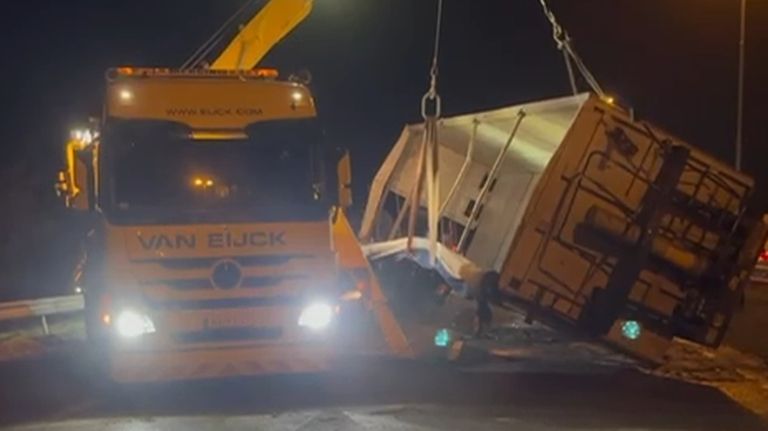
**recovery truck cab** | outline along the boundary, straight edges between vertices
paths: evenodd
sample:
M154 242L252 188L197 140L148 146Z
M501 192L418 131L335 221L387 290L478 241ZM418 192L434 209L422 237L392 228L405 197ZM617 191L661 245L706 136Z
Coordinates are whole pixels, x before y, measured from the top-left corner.
M95 225L87 240L83 280L88 338L98 346L113 380L127 382L214 377L243 374L308 372L328 368L331 354L338 353L345 312L342 298L360 300L368 281L368 271L342 209L349 200L349 157L343 157L338 167L326 168L332 160L322 146L313 97L302 83L278 80L274 70L184 72L159 69L118 68L107 72L104 116L97 129L76 132L67 146L68 171L61 173L59 187L69 206L94 213ZM339 172L341 203L327 181Z

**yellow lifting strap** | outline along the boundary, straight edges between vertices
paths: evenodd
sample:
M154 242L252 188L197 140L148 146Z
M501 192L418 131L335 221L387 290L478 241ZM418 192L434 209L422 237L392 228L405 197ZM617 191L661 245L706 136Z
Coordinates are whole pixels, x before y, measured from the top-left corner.
M243 27L235 38L211 65L210 70L249 70L255 67L266 55L269 51L309 15L313 6L313 0L272 0L252 19Z

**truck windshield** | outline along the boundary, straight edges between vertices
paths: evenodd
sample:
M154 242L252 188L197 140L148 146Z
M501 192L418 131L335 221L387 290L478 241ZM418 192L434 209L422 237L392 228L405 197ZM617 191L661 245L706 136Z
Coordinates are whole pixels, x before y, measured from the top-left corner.
M125 122L108 130L103 139L104 163L101 170L106 201L101 203L111 221L123 224L218 222L300 221L323 219L327 214L328 205L324 195L318 140L319 135L308 120L300 121L263 123L249 129L247 138L220 140L192 139L182 126L166 123L154 124Z

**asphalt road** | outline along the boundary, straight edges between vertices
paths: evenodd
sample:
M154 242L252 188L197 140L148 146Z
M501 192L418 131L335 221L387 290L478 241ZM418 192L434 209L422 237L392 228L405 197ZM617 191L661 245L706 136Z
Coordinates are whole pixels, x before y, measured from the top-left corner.
M277 376L127 387L110 386L93 373L78 342L69 341L66 349L32 360L0 362L0 428L32 430L267 430L498 430L714 430L743 431L768 429L767 424L715 389L652 376L628 368L630 364L612 361L577 360L574 349L537 352L533 361L501 362L469 370L442 363L349 360L334 371L321 375ZM745 310L736 317L728 342L744 350L762 355L767 344L755 328L763 326L768 308L768 289L750 293ZM524 330L527 338L537 327Z
M248 429L271 430L445 430L449 429L586 430L768 430L765 424L714 389L648 376L628 369L608 368L586 373L471 372L458 370L446 364L382 361L349 361L335 371L321 375L279 376L118 388L105 385L95 377L75 350L33 360L0 364L0 424L14 428L33 430L223 430Z
M736 312L730 326L725 342L742 351L756 355L768 360L768 324L768 284L762 283L754 283L745 290L745 302L742 308Z

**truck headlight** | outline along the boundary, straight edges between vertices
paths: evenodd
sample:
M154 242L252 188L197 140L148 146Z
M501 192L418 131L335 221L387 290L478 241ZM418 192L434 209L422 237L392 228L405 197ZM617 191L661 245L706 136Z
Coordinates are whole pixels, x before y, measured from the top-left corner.
M298 320L298 326L305 327L317 331L327 328L333 320L334 310L332 306L326 303L318 302L305 307L302 311Z
M122 337L127 338L134 338L155 332L155 326L152 320L147 315L131 310L123 310L118 314L116 319L114 320L117 333Z

